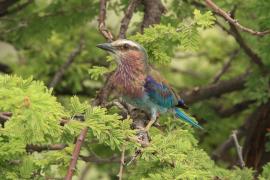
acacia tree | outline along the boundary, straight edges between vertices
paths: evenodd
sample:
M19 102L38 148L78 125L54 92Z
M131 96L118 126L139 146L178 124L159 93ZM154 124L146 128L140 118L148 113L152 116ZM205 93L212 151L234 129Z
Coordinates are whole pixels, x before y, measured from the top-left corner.
M268 179L270 175L270 165L265 165L269 160L268 144L269 114L269 31L264 29L270 28L268 11L270 4L266 1L249 0L245 5L240 1L214 1L174 0L165 3L160 0L98 1L73 0L65 1L58 0L54 1L28 0L14 1L0 1L1 42L12 47L8 49L6 45L0 64L0 113L0 121L2 125L0 132L0 179L68 179L72 178L87 179L114 178L125 179L252 179L258 176L262 179ZM162 72L175 87L186 103L191 105L190 113L205 127L204 131L195 130L167 115L160 117L160 127L152 127L149 133L139 130L147 124L148 116L143 112L135 109L121 101L114 92L108 80L115 67L111 59L95 48L96 44L105 41L111 41L118 38L127 38L137 41L147 49L150 63Z

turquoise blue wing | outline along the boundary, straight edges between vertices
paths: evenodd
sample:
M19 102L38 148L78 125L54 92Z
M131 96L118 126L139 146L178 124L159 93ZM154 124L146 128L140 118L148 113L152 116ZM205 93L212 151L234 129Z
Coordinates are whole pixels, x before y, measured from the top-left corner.
M149 97L152 102L162 107L166 108L170 108L178 105L178 99L177 97L173 91L166 82L163 82L154 78L153 76L149 75L147 77L144 85L145 91Z

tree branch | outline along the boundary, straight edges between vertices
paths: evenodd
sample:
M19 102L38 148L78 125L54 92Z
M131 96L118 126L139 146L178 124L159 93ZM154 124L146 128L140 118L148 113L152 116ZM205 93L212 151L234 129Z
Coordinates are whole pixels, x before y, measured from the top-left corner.
M48 86L50 88L52 88L56 86L61 80L63 76L66 71L71 65L74 61L76 57L80 54L83 46L83 41L81 37L79 44L71 53L64 64L63 64L55 74L52 80Z
M246 126L247 132L245 135L245 139L243 151L244 157L246 164L246 166L251 167L255 169L260 171L263 165L270 161L270 153L265 149L267 144L269 141L266 135L269 131L268 130L270 126L270 101L268 100L269 101L264 104L262 104L258 107L255 110L250 117L249 116L250 121Z
M126 11L125 10L125 14L121 22L121 25L119 35L120 38L126 38L126 32L128 28L128 26L133 15L133 13L141 1L142 0L130 0L129 4Z
M233 137L231 136L219 146L218 147L213 153L212 155L212 159L217 160L217 159L221 159L228 150L233 147L234 143ZM247 134L249 134L248 128L254 119L256 119L258 115L258 108L257 110L251 113L246 119L243 125L237 129L236 134L239 139L240 139L246 135Z
M242 48L245 53L250 59L253 63L257 64L260 68L263 68L264 66L261 59L258 55L258 54L253 51L245 42L241 35L234 25L230 23L231 33L235 39L238 43L241 48Z
M245 167L245 163L243 159L242 147L240 146L237 138L237 130L234 130L232 133L231 137L233 138L234 143L236 147L237 152L240 163L241 168L244 168Z
M161 0L143 0L142 3L144 6L144 16L143 21L141 25L141 32L143 32L145 28L146 28L154 24L158 24L160 22L162 14L166 12L166 9L162 3Z
M233 22L229 21L221 14L214 9L214 13L221 16L222 17L227 21L228 21L231 29L229 30L225 27L218 21L216 19L216 24L223 30L229 34L233 36L239 45L250 59L250 60L256 64L265 72L267 71L264 66L261 59L246 43L237 29L238 27L235 21L239 24L236 20L233 19L233 18L236 8L234 8L233 11L231 11L230 15L223 10L222 11L228 16L233 20ZM205 2L207 1L210 2L210 7L213 10L212 5L217 6L210 0L205 0ZM207 4L209 7L209 4L205 3ZM220 9L219 6L218 8ZM202 3L201 5L203 5ZM206 9L206 6L205 7Z
M211 158L216 161L222 157L227 152L228 152L229 149L233 147L234 143L234 140L232 136L231 136L219 146L218 147L217 149L213 151ZM236 135L240 138L242 138L244 135L244 130L242 127L238 129L235 133L235 135Z
M88 129L87 127L83 129L80 134L78 138L77 139L76 143L72 156L70 163L65 180L72 180L73 173L76 167L77 162L79 155L81 147L87 134Z
M246 100L248 101L244 101L236 104L231 107L226 109L222 108L218 107L220 108L215 108L219 116L223 118L228 117L232 115L240 112L246 109L252 104L256 102L255 100Z
M239 50L234 50L236 51L233 51L230 55L228 59L224 64L221 70L217 73L213 79L212 84L214 84L218 82L222 76L224 74L225 74L231 65L232 60L236 57L239 52Z
M106 8L107 0L100 0L99 18L98 20L99 24L98 26L99 30L104 37L109 41L113 41L113 36L112 34L106 27L105 21L106 17Z
M88 156L83 156L81 155L80 157L83 161L88 162L92 162L97 164L112 163L119 163L121 162L121 158L119 156L115 156L115 155L111 157L107 158L101 158L94 155Z
M122 180L123 173L123 169L125 164L125 149L124 144L122 148L121 159L120 164L120 168L119 172L117 176L118 176L119 180Z
M213 2L211 1L213 0L204 0L207 6L218 14L222 16L226 21L230 22L234 26L245 32L247 32L253 35L262 36L269 34L270 34L270 30L262 31L263 32L253 30L249 28L245 27L242 25L235 19L230 16L230 14L226 13L224 10L219 7Z
M222 94L240 90L244 89L244 84L246 80L248 74L246 73L245 73L233 79L224 81L221 81L215 84L211 84L203 87L195 87L194 89L185 91L181 93L180 91L181 96L185 101L187 104L191 104L201 100L207 99L212 97L216 97L222 95Z
M67 148L67 144L60 144L44 145L38 145L28 144L26 147L26 152L31 153L36 152L34 151L39 152L51 150L61 150L65 148L66 146Z

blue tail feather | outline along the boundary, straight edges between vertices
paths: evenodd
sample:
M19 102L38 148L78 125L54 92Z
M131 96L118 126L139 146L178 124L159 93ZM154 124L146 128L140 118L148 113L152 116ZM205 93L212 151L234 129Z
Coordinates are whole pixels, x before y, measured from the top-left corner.
M203 129L198 123L199 122L197 122L193 120L186 114L184 112L177 108L175 108L175 114L176 116L189 124L198 128Z

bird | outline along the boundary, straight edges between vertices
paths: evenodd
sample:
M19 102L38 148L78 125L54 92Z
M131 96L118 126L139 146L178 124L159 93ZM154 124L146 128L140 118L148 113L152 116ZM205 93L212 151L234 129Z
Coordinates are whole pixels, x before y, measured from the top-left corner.
M117 65L116 69L112 75L111 75L109 80L115 90L122 98L125 102L145 111L150 115L150 119L144 130L148 131L152 125L156 122L158 115L164 113L171 112L178 118L197 128L203 128L194 119L185 113L183 109L187 109L188 108L183 99L178 96L166 80L166 79L162 77L158 71L151 67L148 61L148 57L147 52L143 46L134 41L126 39L119 39L114 41L96 45L99 48L106 51L114 57Z

